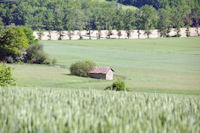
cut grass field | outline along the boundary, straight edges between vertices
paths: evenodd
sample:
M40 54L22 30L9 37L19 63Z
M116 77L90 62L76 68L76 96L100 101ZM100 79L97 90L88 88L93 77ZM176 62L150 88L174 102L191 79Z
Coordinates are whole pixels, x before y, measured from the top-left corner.
M106 86L111 84L111 81L100 80L87 78L78 77L70 75L69 68L72 63L79 60L91 60L102 66L111 66L115 71L116 77L123 77L128 87L134 91L149 92L174 93L193 94L200 94L200 37L192 37L188 38L163 38L157 39L119 40L115 39L111 40L92 40L60 41L39 41L44 47L45 51L52 57L57 59L57 65L62 66L59 68L54 66L36 65L29 65L19 64L11 65L14 69L14 77L16 78L18 86L31 87L40 87L65 88L104 89Z

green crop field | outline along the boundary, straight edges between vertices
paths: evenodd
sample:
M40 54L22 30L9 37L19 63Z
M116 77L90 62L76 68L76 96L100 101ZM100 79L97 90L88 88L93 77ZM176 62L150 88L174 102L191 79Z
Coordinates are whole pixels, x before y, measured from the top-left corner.
M87 90L83 89L78 90L70 89L55 89L39 88L41 89L33 88L0 88L0 132L3 133L134 133L154 132L163 133L171 132L184 133L200 133L200 96L192 96L157 94L126 92L121 92L105 91L90 89Z
M200 0L18 0L0 0L0 133L200 133L200 24ZM113 79L112 81L100 79L95 79L90 77L105 78L104 72L108 70L107 67L111 68L114 75L114 80L112 77L111 69L106 74L106 79ZM129 37L133 30L139 36L129 39L121 39L125 36ZM117 32L118 40L112 32L114 28ZM159 37L152 39L156 32ZM97 36L100 39L94 40L90 40ZM75 76L76 75L88 76L87 77ZM144 39L144 34L149 37ZM85 40L85 36L91 38ZM92 69L97 66L101 68ZM183 37L185 33L188 37ZM79 40L74 39L79 36ZM93 32L95 29L97 33Z
M174 93L191 94L200 94L200 37L191 37L189 38L173 38L151 39L127 40L129 39L121 40L88 40L66 41L40 41L39 43L43 44L46 52L52 57L57 59L57 66L33 65L29 65L19 64L11 65L14 69L14 77L16 78L18 86L29 87L41 87L64 88L89 89L87 88L96 89L103 89L112 83L111 81L99 80L88 78L84 78L70 75L69 68L72 63L79 60L91 60L101 66L111 66L115 71L115 79L118 78L124 79L128 87L134 91L149 92Z
M200 133L200 49L200 37L191 37L189 38L180 38L125 40L89 40L67 41L40 41L44 48L50 57L57 59L56 66L44 65L22 64L14 64L10 65L13 69L15 79L18 87L0 88L0 133L91 133L142 133L146 132L153 133L170 133L174 132L181 133ZM124 80L126 84L132 91L128 92L105 91L104 88L112 83L112 81L108 81L74 76L70 75L69 67L74 62L80 60L92 60L100 66L111 66L115 71L115 79L119 78Z

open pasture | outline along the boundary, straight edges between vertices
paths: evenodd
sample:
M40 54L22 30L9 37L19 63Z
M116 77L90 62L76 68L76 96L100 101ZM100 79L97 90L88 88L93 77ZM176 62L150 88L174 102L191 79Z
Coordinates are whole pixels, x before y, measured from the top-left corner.
M57 59L57 65L62 67L58 68L53 66L35 65L12 65L14 68L14 75L17 81L18 86L35 87L82 88L103 89L112 82L108 81L87 78L83 78L69 75L69 68L72 63L79 60L91 60L102 66L111 66L115 71L116 77L124 79L128 87L135 91L156 92L179 93L200 94L200 37L191 37L189 38L163 38L159 39L119 40L88 40L66 41L40 41L39 43L43 44L46 52L52 57Z

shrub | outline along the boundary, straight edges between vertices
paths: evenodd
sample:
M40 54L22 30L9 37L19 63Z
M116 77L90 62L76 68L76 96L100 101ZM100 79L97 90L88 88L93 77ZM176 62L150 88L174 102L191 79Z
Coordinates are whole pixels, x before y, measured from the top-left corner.
M57 63L57 60L55 59L53 59L52 62L53 65Z
M5 61L8 63L14 63L14 60L12 56L7 56L6 58L5 56Z
M105 90L109 90L122 91L129 90L129 89L125 87L125 82L121 80L118 80L114 82L113 83L112 85L105 88Z
M0 60L5 60L5 57L10 56L12 56L14 58L23 54L26 49L27 49L29 45L27 37L22 28L13 26L7 29L2 29L0 35Z
M43 47L42 45L38 44L34 44L32 45L27 49L27 53L25 58L25 62L31 63L42 64L51 64L51 61L48 55L44 52Z
M72 75L82 76L83 77L87 77L88 76L88 72L93 69L96 65L94 62L88 61L79 61L75 63L70 66L70 70Z
M125 85L124 81L120 80L113 82L112 87L113 89L118 91L123 90L125 90Z
M10 67L6 67L6 65L4 64L0 64L0 86L4 86L15 85L15 81L12 77L12 69Z
M33 30L31 28L23 26L21 26L21 27L25 34L28 40L29 45L37 42L38 41L34 39L36 38L33 36Z

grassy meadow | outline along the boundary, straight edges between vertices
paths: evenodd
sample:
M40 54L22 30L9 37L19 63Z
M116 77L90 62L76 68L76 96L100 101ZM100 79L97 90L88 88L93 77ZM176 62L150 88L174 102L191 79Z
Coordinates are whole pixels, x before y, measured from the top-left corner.
M115 71L115 79L119 78L125 80L127 87L131 88L133 91L148 92L174 93L191 94L200 94L200 37L192 37L188 38L171 38L149 39L130 40L126 39L98 40L54 41L39 41L44 47L44 49L49 55L57 60L56 66L52 66L23 64L10 65L14 68L14 77L16 78L18 86L27 87L43 87L58 88L95 89L103 89L112 83L112 81L99 80L95 79L78 77L70 75L69 68L72 63L79 60L91 60L101 66L111 66Z

